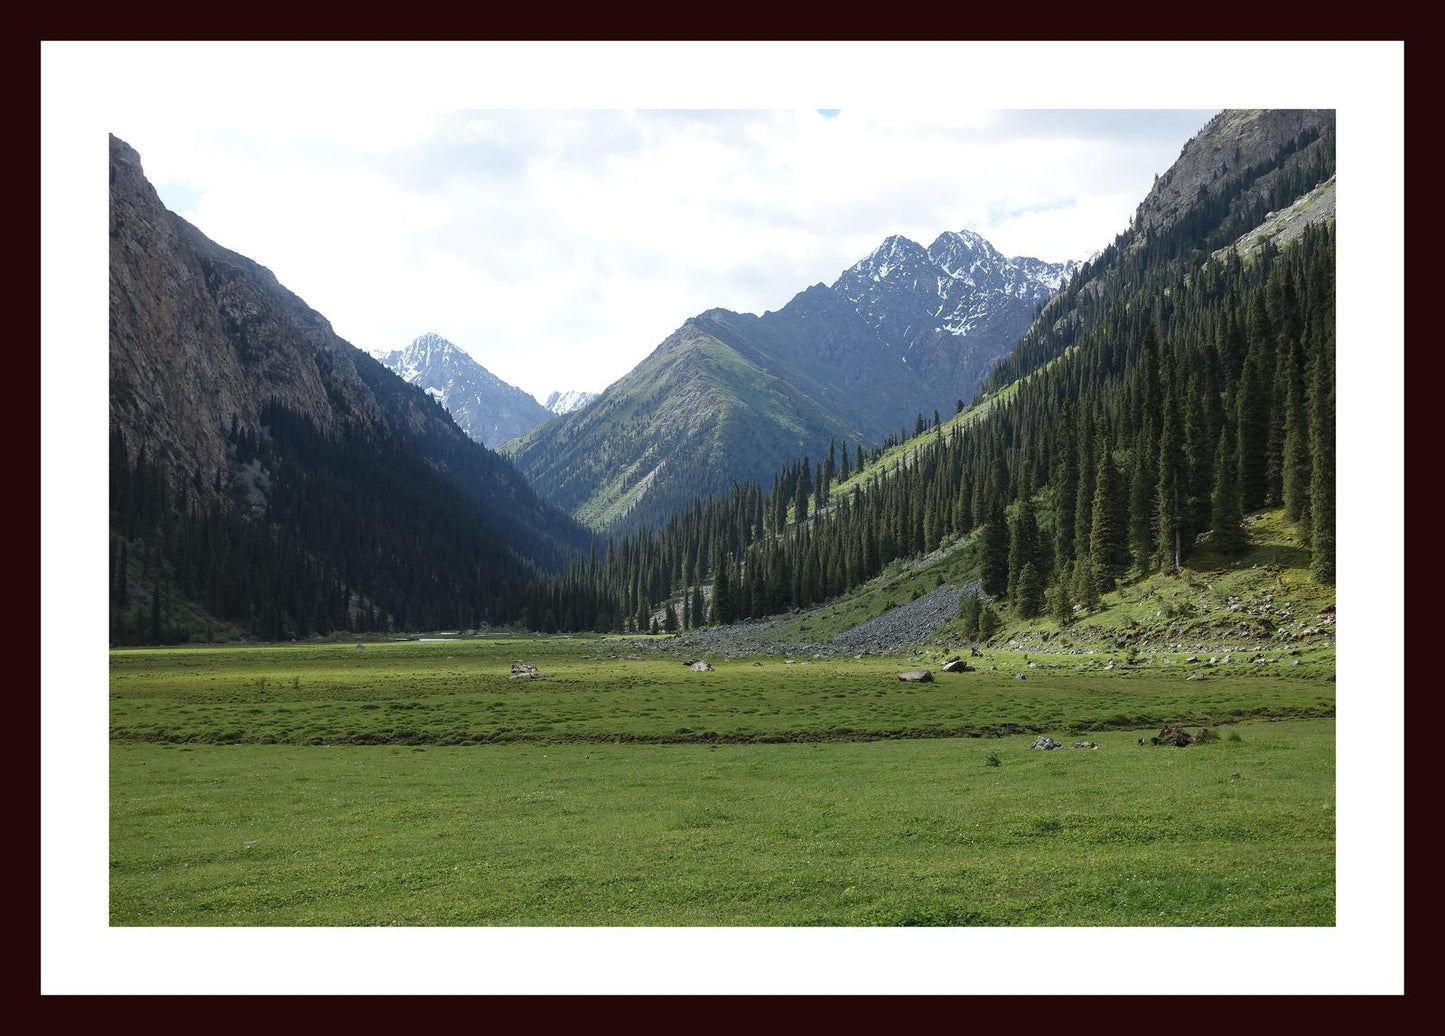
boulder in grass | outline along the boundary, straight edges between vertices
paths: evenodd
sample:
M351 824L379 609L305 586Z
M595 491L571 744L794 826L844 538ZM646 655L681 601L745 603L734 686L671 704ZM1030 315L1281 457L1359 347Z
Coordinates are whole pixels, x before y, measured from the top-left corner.
M539 674L535 666L530 664L517 662L511 665L511 679L528 679L537 678Z
M697 672L710 672L714 671L713 667L704 660L698 660L691 663L688 667L691 670Z
M899 681L912 682L932 682L933 678L930 670L914 670L900 673L898 676Z
M1042 750L1053 750L1062 748L1062 744L1046 736L1040 735L1029 745L1029 749Z
M956 659L946 663L941 669L945 672L951 673L958 672L969 672L974 671L966 662L961 659Z

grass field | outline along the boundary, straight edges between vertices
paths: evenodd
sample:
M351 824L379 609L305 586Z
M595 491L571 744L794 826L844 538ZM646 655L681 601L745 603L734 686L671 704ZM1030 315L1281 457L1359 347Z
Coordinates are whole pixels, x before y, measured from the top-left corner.
M1163 655L1125 670L1101 671L1102 657L1070 655L991 653L976 672L901 685L895 675L916 658L714 660L715 673L693 673L653 644L585 638L194 649L111 653L111 921L114 925L1330 925L1334 922L1334 695L1332 658L1266 674L1239 666L1206 671ZM1139 735L1166 722L1218 725L1214 742L1183 749L1137 746ZM1034 732L1098 742L1097 750L1028 751ZM514 658L537 664L541 680L509 680Z
M1133 729L1171 723L1212 724L1256 718L1292 718L1334 715L1333 654L1296 666L1203 666L1163 655L1107 672L1105 656L991 653L972 661L978 672L936 675L932 684L902 684L896 674L921 662L940 667L924 653L913 657L713 659L714 673L693 673L660 641L638 643L600 638L499 639L341 645L113 651L111 658L111 739L117 742L460 745L514 741L579 742L805 741ZM510 680L513 659L535 663L543 676L537 680Z

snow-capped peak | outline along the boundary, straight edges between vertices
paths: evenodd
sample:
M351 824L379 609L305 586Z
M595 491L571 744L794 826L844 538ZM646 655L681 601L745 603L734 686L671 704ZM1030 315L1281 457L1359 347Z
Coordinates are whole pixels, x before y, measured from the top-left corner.
M1077 263L1048 263L1032 257L1006 257L979 233L964 229L942 233L927 249L900 235L890 236L865 259L844 272L832 287L876 330L881 341L895 348L905 348L918 333L942 332L952 336L987 335L1002 341L1022 333L1037 306L1058 291L1075 271Z
M561 415L570 413L585 406L597 397L597 393L580 390L570 390L565 392L553 391L542 405L553 414Z

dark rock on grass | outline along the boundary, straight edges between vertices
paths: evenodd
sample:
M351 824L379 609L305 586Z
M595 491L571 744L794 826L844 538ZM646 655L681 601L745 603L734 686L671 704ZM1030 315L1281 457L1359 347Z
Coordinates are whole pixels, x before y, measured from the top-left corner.
M955 672L968 672L975 671L967 663L960 659L956 659L946 663L942 668L944 672L954 673Z
M1183 729L1165 725L1158 735L1148 739L1151 744L1156 746L1163 745L1178 747L1186 747L1193 744L1202 744L1210 740L1207 728L1202 729L1198 735L1191 735ZM1141 738L1138 743L1143 744L1145 740Z

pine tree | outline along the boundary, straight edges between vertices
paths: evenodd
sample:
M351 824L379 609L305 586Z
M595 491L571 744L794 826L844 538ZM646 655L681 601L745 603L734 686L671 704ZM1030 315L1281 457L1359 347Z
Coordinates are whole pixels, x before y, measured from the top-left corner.
M1156 451L1156 427L1152 411L1144 416L1142 429L1136 439L1132 454L1132 465L1129 489L1129 514L1128 537L1133 556L1142 571L1150 571L1157 541L1155 528L1158 470Z
M982 605L981 599L976 589L960 594L958 609L958 617L961 621L961 626L967 636L973 636L978 629L979 615Z
M1266 460L1268 425L1266 393L1261 385L1262 375L1256 354L1258 350L1252 348L1239 381L1236 402L1236 423L1237 431L1235 443L1237 490L1242 511L1252 511L1264 505L1266 497Z
M1212 543L1216 550L1230 556L1239 554L1245 547L1239 489L1234 473L1238 470L1231 423L1226 422L1223 426L1215 460L1215 484L1212 496Z
M809 458L804 456L795 491L795 522L802 523L808 516L809 497L812 489L809 462Z
M678 629L678 617L673 603L669 601L665 610L663 626L663 630L668 633L675 633Z
M1283 499L1286 520L1294 523L1306 533L1306 539L1310 538L1312 527L1310 512L1310 487L1312 476L1312 460L1310 448L1310 412L1306 405L1304 381L1297 357L1291 357L1288 366L1288 386L1285 401L1285 426L1283 468Z
M983 529L980 538L980 575L984 591L993 596L1001 596L1007 591L1009 572L1008 561L1009 539L1006 524L1004 507L1001 498L995 503L993 511Z
M1078 606L1095 612L1100 606L1099 578L1091 559L1087 554L1077 559L1075 563L1072 595Z
M994 635L1002 624L1000 616L992 604L985 604L980 609L977 628L974 638L980 642L986 642Z
M1038 616L1042 610L1044 602L1044 587L1041 577L1032 562L1024 563L1016 584L1015 611L1022 618L1032 618Z
M1013 600L1016 592L1018 580L1025 566L1032 564L1037 568L1039 535L1028 476L1026 472L1019 480L1019 498L1014 507L1014 513L1009 525L1008 582L1008 597Z
M731 609L731 563L720 554L716 562L709 622L719 624L727 624L733 621Z
M1062 627L1073 620L1072 586L1074 581L1075 562L1069 561L1058 566L1053 580L1050 585L1047 595L1047 606L1050 614Z
M1176 573L1181 566L1184 516L1182 512L1180 487L1183 462L1179 441L1179 427L1174 396L1171 390L1165 397L1159 448L1156 505L1157 542L1155 557L1157 570Z
M1312 465L1310 489L1311 545L1311 571L1319 582L1333 586L1335 579L1335 399L1332 332L1325 335L1324 347L1317 353L1311 379L1310 422Z
M1095 488L1089 549L1099 588L1103 591L1112 588L1128 567L1129 555L1126 531L1120 515L1121 495L1108 441L1104 440L1101 444L1095 475Z

